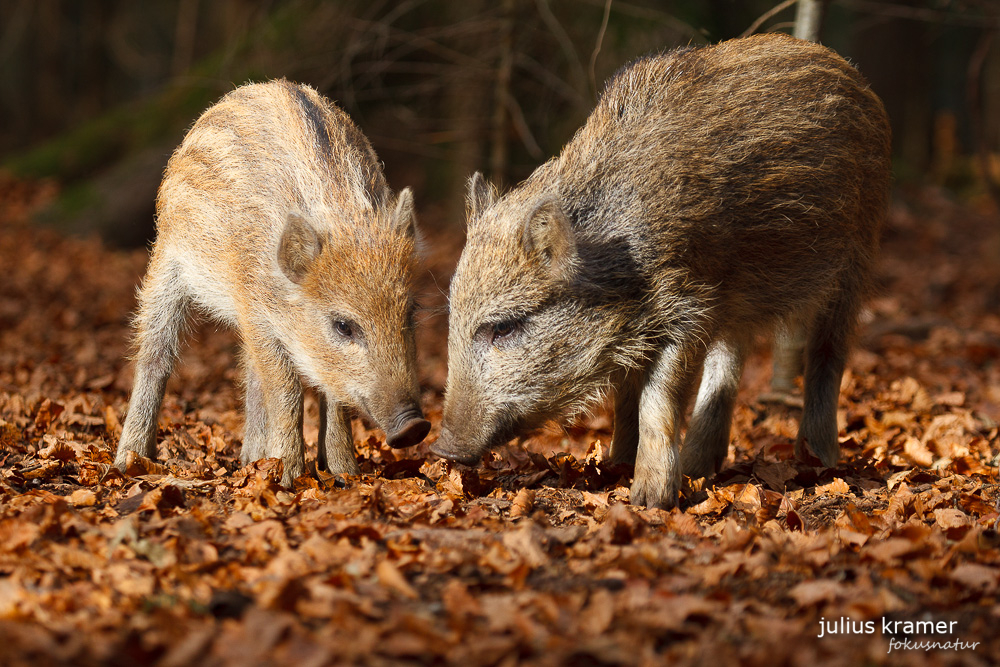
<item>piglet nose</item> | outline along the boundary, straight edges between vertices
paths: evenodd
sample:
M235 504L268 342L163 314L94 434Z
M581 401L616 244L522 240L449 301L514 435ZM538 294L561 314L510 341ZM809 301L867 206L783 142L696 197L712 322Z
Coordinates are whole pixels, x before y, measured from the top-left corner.
M474 465L480 461L481 456L467 451L455 437L449 429L443 427L441 433L437 440L430 446L431 452L442 458L468 465Z
M412 406L398 413L393 421L393 430L386 435L386 444L393 448L404 448L418 444L425 438L429 431L431 426L430 422L423 418L422 413L418 407Z

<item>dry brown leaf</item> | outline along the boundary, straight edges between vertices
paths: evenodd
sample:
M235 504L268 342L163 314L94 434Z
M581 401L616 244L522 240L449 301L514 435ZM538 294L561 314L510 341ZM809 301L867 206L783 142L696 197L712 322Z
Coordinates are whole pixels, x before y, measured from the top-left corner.
M971 522L970 518L964 513L959 510L951 508L942 508L934 510L935 522L943 529L947 531L951 529L963 528L969 526Z
M908 436L904 443L903 451L906 457L915 464L924 467L930 467L934 461L934 456L925 443L914 437Z
M869 543L862 553L868 557L884 563L890 564L895 562L904 557L921 550L921 545L911 539L900 537L894 537L883 540Z
M586 637L601 635L609 629L614 618L614 597L607 589L599 588L591 593L587 604L580 613L579 624L581 630Z
M534 505L535 495L533 490L526 488L522 488L516 494L511 504L509 515L511 519L514 519L526 516L530 513Z
M104 422L106 431L110 438L116 443L120 438L122 427L117 412L112 405L105 406L104 417Z
M700 537L703 533L703 529L696 519L690 514L680 512L676 510L670 514L669 528L681 536L696 537Z
M482 614L482 607L478 600L469 591L467 585L458 579L451 579L446 583L441 595L442 602L452 619L452 623L457 623L463 628L467 627L473 617Z
M382 585L409 599L417 599L419 596L417 592L410 584L396 566L387 560L384 559L379 561L375 568L375 574Z
M541 536L536 528L531 523L525 523L517 530L510 532L505 532L502 538L503 545L512 553L517 555L528 567L533 569L545 566L550 561L542 545Z
M849 597L850 591L845 585L839 582L827 579L821 579L802 582L790 589L788 593L800 608L807 607L823 603L831 603Z
M826 484L815 487L815 494L817 497L830 495L832 496L850 494L850 487L844 480L838 477Z
M65 409L63 405L53 402L50 398L45 398L40 405L35 415L34 424L36 432L43 433L47 431L53 422Z
M39 457L45 459L52 459L62 461L71 461L76 459L77 455L76 451L64 441L56 439L54 436L47 435L43 437L42 441L45 446L37 452Z
M849 502L845 507L843 512L836 522L836 526L846 527L856 532L867 536L873 533L874 529L868 516L855 505Z
M41 534L42 528L34 522L9 518L0 522L0 552L13 553L30 546Z
M933 401L935 404L955 407L959 407L965 404L966 398L965 393L960 391L951 391L938 394L933 397Z
M786 513L786 520L789 530L796 531L802 531L806 530L806 525L803 519L795 509L788 509Z
M20 431L15 425L0 418L0 450L13 450L17 444L20 438Z
M640 536L645 527L645 523L635 513L631 506L619 502L609 506L608 510L604 515L598 533L602 540L615 544L625 544Z
M21 476L26 480L39 480L51 478L61 471L63 466L62 462L57 459L55 460L48 460L23 467L20 471Z
M97 495L92 489L77 489L69 495L69 503L76 507L91 507L95 505L97 501Z
M868 542L870 535L866 533L859 532L855 530L844 528L838 530L838 537L842 543L857 548L861 547Z
M165 466L140 455L133 451L127 451L126 458L125 473L130 476L137 477L147 475L166 475L170 472Z
M784 492L787 486L787 482L795 478L798 473L791 461L771 462L758 458L753 465L753 474L775 492Z
M724 487L719 489L713 488L707 489L707 499L696 505L689 508L687 511L696 515L705 515L718 513L722 512L732 505L738 492L729 487Z
M1000 582L1000 569L976 563L960 563L950 574L949 578L967 588L986 593L991 593L996 591Z
M652 608L648 607L635 610L630 615L629 622L648 628L660 631L682 629L688 619L692 616L710 615L717 610L717 604L701 596L684 594L661 599L658 604Z

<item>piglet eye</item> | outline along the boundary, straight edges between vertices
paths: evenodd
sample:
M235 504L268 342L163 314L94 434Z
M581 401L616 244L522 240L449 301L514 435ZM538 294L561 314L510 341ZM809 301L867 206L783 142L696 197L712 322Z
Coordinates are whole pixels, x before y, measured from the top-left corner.
M510 335L516 331L518 327L518 322L515 320L504 320L493 325L492 334L492 342L496 343L500 340Z
M343 320L336 320L334 323L334 328L337 333L347 338L352 338L354 335L354 330L352 325L350 322Z
M484 321L477 329L474 336L475 342L480 345L492 345L498 348L506 348L518 344L519 332L523 331L525 324L525 318L513 318L494 322Z

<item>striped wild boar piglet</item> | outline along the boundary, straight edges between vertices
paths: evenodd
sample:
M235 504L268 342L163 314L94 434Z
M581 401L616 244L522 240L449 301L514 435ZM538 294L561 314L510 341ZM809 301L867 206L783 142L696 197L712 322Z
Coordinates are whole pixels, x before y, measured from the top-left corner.
M442 431L431 450L443 457L473 465L487 451L552 419L567 417L611 393L615 411L611 460L635 464L631 503L668 508L676 505L683 473L695 478L713 474L727 457L732 412L744 360L756 335L801 325L808 332L804 408L795 453L804 455L806 445L826 467L836 465L839 454L836 408L851 334L869 285L888 202L890 131L883 105L854 67L826 47L774 33L645 57L620 70L608 83L592 115L560 153L502 198L476 174L469 186L467 240L450 287L449 354ZM678 446L686 408L701 380L683 449Z
M307 86L278 80L236 88L201 116L170 159L157 198L157 235L138 299L134 388L114 463L124 470L131 452L155 458L158 414L189 311L201 312L235 329L241 338L245 393L245 425L241 461L246 464L263 457L279 457L284 463L283 485L305 473L303 422L303 382L316 389L320 399L319 465L334 473L357 473L350 419L353 408L362 411L384 430L388 444L399 447L419 443L430 429L421 412L415 366L414 291L416 229L410 189L393 196L369 141L344 112Z

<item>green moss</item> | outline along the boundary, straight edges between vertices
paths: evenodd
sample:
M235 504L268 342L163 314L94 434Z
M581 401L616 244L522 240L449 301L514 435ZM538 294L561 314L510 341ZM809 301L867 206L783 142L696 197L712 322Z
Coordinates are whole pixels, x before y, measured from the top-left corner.
M102 198L95 187L87 181L64 189L53 205L42 214L42 221L51 222L72 218L81 213L102 204Z
M253 64L250 55L260 49L260 45L274 42L276 48L285 52L294 51L290 36L298 32L306 13L278 10L262 31L252 31L235 46L231 45L205 58L194 66L182 84L169 85L153 96L123 105L5 161L1 166L20 178L55 178L67 184L88 177L127 154L161 143L168 139L179 141L185 129L215 100L234 86L251 78L264 79L270 77L257 64Z
M6 162L4 167L19 177L30 178L56 177L62 180L71 180L87 173L94 164L104 163L119 154L124 143L120 128L123 121L122 114L112 112L80 126Z
M178 139L191 120L214 99L215 92L202 87L191 87L180 90L170 89L155 97L136 104L125 105L81 125L5 162L2 166L20 178L55 178L65 183L70 183L89 176L128 153L160 143L171 135L177 135Z

